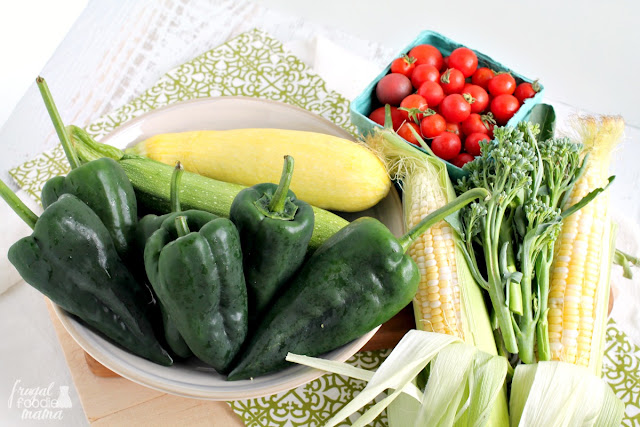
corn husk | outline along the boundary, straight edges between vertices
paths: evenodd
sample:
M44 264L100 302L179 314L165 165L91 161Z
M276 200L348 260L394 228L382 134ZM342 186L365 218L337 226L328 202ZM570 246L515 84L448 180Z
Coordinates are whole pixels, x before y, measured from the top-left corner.
M611 388L600 378L591 373L589 369L564 362L540 362L530 365L520 365L516 368L512 383L510 402L510 418L512 426L539 426L558 427L581 426L612 427L620 425L624 411L624 405L615 395Z
M507 361L503 357L482 352L475 347L463 343L453 336L416 330L410 330L374 374L366 373L361 369L346 364L291 354L287 355L287 360L331 372L366 380L368 384L360 393L331 419L327 421L326 426L334 426L347 418L382 393L386 393L385 397L370 408L352 425L366 426L382 413L384 409L389 407L388 417L390 426L481 426L486 425L496 405L500 405L507 368ZM423 393L415 387L416 378L433 359L431 373ZM508 418L505 418L497 425L508 426Z

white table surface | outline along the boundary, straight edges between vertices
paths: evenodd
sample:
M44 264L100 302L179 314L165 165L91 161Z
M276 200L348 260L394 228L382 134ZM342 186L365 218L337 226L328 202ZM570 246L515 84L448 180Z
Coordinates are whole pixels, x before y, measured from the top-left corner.
M558 2L544 1L537 6L543 23L533 24L530 19L511 19L504 29L510 36L505 38L497 28L473 25L475 21L487 22L494 12L483 10L464 13L460 2L449 2L447 7L429 2L404 3L326 0L322 3L278 0L263 0L260 5L248 2L191 0L89 2L72 28L68 16L79 13L85 1L79 0L71 3L57 2L57 9L47 9L43 19L29 21L39 38L47 39L50 47L37 50L38 60L13 62L12 72L0 71L0 99L16 108L7 116L8 107L0 111L0 142L3 151L0 157L0 177L7 181L9 169L54 146L57 142L35 85L25 80L7 85L11 75L28 75L31 82L42 69L65 120L82 125L121 105L152 84L166 71L248 29L260 27L296 49L297 54L305 56L303 41L322 35L381 67L422 29L432 28L499 58L514 58L507 63L541 77L546 83L548 95L563 118L578 108L600 112L628 112L633 123L640 124L638 109L629 100L639 92L635 72L639 69L637 56L624 55L625 37L635 37L635 45L640 33L630 25L639 8L635 3L608 3L606 12L597 7L597 15L584 13L593 2L551 8ZM85 425L86 421L41 296L23 282L0 296L0 401L0 425ZM16 380L24 387L70 386L71 408L65 410L61 421L25 421L8 404ZM628 125L626 143L616 154L613 169L622 184L612 187L613 206L633 224L640 222L640 200L634 193L640 181L636 160L639 153L640 129ZM602 49L603 39L615 48L598 58L607 63L607 70L620 63L621 73L606 85L596 84L594 90L586 93L578 87L589 82L589 72L574 82L575 68L557 66L570 50L574 67L593 66L593 50ZM497 17L513 18L524 14L524 4L519 8L507 1L498 3ZM546 61L540 61L540 50L548 51L556 37L563 37L558 50ZM11 13L0 14L0 27L15 12L14 7L2 5L0 9ZM25 1L32 12L45 1ZM524 54L517 40L526 42L530 51ZM597 19L602 21L596 38L593 23ZM0 31L0 43L13 41ZM547 35L533 37L528 34L533 31ZM59 47L53 53L51 45Z

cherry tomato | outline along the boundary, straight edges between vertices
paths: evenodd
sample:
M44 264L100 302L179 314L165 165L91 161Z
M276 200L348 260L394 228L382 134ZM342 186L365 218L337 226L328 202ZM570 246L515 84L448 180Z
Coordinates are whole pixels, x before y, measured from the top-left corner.
M522 104L525 99L532 98L540 91L540 87L537 81L534 81L533 84L526 82L519 84L516 88L513 94L518 100Z
M465 84L465 85L462 91L463 97L465 93L468 94L473 98L473 102L471 104L471 113L481 113L488 107L489 103L489 96L487 92L481 87L477 85L469 84Z
M449 68L442 74L440 80L440 84L442 87L445 94L460 93L464 87L465 81L463 74L458 69Z
M449 67L459 70L462 72L465 78L470 77L473 75L477 68L478 63L478 59L475 53L470 49L463 47L461 47L454 50L449 57Z
M458 123L446 123L446 127L445 131L453 133L457 135L462 139L462 134L460 126Z
M504 94L512 95L516 87L516 81L510 74L506 73L502 73L494 76L488 83L488 89L492 96L496 96Z
M440 104L440 103L444 97L444 93L441 87L438 83L431 81L425 81L419 88L416 93L424 97L429 107L433 109L435 107Z
M488 90L488 83L494 76L494 72L490 69L486 67L481 67L476 70L472 76L471 80L472 84L477 85L481 87L486 90Z
M440 70L444 72L446 69L450 68L449 65L449 56L443 58L443 64Z
M416 66L424 64L431 65L440 70L442 66L443 57L439 50L435 47L431 45L424 44L416 46L409 51L409 56L416 58Z
M391 65L391 73L397 73L402 74L410 78L416 66L415 63L416 59L408 56L404 54L403 56L394 60Z
M490 108L498 125L505 125L510 118L515 114L519 107L519 103L516 97L512 95L504 94L495 97L491 102Z
M399 112L403 115L403 120L410 120L414 122L419 123L423 116L423 112L428 109L427 102L424 97L417 94L411 94L404 98L400 104Z
M411 80L414 88L418 89L423 83L427 81L438 82L440 77L439 71L432 65L423 64L416 67L412 75Z
M414 135L410 128L411 127L420 135L420 129L416 123L410 122L406 122L398 129L397 134L409 142L417 146L422 147Z
M425 115L420 124L421 131L424 138L433 138L443 133L446 129L446 120L439 114L435 113L430 115Z
M459 123L465 120L470 114L471 108L470 104L466 101L462 95L458 94L451 94L444 98L440 107L441 113L448 122L455 123Z
M474 160L474 156L468 153L463 152L459 154L450 162L454 165L460 168L461 168L467 163Z
M493 133L493 129L495 125L495 121L492 115L482 115L475 113L471 113L468 118L464 120L461 124L461 130L465 135L469 135L473 133L484 133L484 134L492 137Z
M404 118L401 112L395 107L390 107L391 112L392 124L393 128L396 132L400 126L404 122ZM384 126L385 122L385 107L380 107L375 110L369 115L369 119L382 126Z
M413 88L410 80L405 75L397 73L392 73L383 77L378 83L376 87L376 94L379 102L383 104L389 104L393 106L399 105L401 101L413 91Z
M490 140L487 134L483 133L472 133L466 137L464 147L465 151L473 156L477 156L481 155L481 151L479 142L485 140Z
M445 160L450 160L459 154L461 147L461 142L459 137L453 133L449 132L443 132L432 140L431 147L432 150L435 155Z

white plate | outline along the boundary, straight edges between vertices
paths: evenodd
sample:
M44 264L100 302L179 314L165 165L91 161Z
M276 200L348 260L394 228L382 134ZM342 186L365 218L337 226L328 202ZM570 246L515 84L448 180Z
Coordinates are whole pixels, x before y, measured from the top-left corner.
M55 311L68 332L83 349L104 366L124 377L145 386L165 392L182 396L213 400L235 400L261 397L292 389L320 377L324 372L301 366L293 366L276 373L249 380L230 382L206 365L193 358L185 362L177 362L171 367L160 366L128 352L113 344L90 330L81 323L56 306ZM101 141L119 148L123 148L159 133L204 129L219 130L241 128L276 128L311 131L352 139L350 134L327 120L300 108L277 102L252 98L236 97L219 97L198 99L175 104L150 112L123 125ZM388 196L374 207L355 216L374 216L386 224L395 235L399 236L403 233L401 202L393 187ZM376 332L377 328L365 335L323 356L331 360L345 361L358 351ZM350 221L356 217L351 214Z

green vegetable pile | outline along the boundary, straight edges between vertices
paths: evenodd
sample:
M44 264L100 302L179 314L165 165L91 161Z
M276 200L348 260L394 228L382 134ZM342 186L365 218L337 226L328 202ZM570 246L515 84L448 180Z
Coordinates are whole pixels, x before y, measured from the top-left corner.
M562 220L583 207L605 189L596 189L566 210L561 210L572 187L581 176L587 162L579 157L583 147L566 138L553 138L538 142L540 125L522 121L515 127L495 128L493 141L482 141L482 156L464 167L470 174L459 181L456 190L461 193L471 188L486 188L492 197L471 204L459 212L459 221L453 221L464 243L464 253L475 280L490 296L503 347L508 353L517 354L523 363L533 363L537 360L544 361L550 360L547 314L548 310L549 277L555 242L561 229Z
M588 224L594 214L606 218L607 199L600 198L576 216L572 216L607 188L606 153L619 141L622 127L619 119L603 118L599 129L595 119L584 119L586 130L580 146L565 138L553 138L553 108L544 106L536 112L544 124L520 123L514 128L495 128L493 142L483 142L481 156L463 166L468 175L457 183L457 191L465 194L472 189L485 189L489 196L477 199L446 219L457 235L449 240L448 247L456 248L471 270L459 269L457 275L461 285L451 290L449 274L458 261L444 256L428 258L444 246L435 239L445 233L432 233L413 254L416 259L424 260L426 283L414 300L419 328L421 319L427 325L424 330L410 330L374 372L293 352L286 357L290 361L367 381L366 387L327 422L328 426L338 425L372 400L377 400L353 425L367 426L386 408L389 426L512 426L584 425L619 426L624 413L624 404L600 377L600 368L608 287L612 237L606 228L581 227L579 236L567 230L566 224L585 218ZM550 280L559 272L584 269L586 249L566 247L561 239L581 241L591 230L595 246L602 243L602 259L592 265L603 265L602 275L598 274L598 295L590 299L587 292L577 297L572 292L565 295L568 325L574 308L567 303L577 301L587 306L595 305L594 314L582 314L587 332L592 325L594 357L588 364L564 358L555 339L558 334L558 307L560 279ZM414 200L425 201L427 193L441 204L446 201L434 191L416 188L419 184L445 187L436 178L426 179L432 161L443 170L445 165L434 158L425 156L422 168L413 167L402 172L405 208L424 213ZM377 132L382 137L369 141L398 169L418 160L409 150L417 151L408 144L399 147L393 134L387 129ZM492 313L493 347L486 344L486 333L468 287L467 275L488 293L487 309ZM442 308L458 292L460 301L459 317L450 317L452 324L459 319L470 324L468 329L441 328L428 323L435 317L442 324L440 313L450 307ZM439 268L446 273L442 279L432 272ZM434 307L432 317L425 317L426 307ZM620 263L636 261L620 254ZM580 280L574 280L565 287L574 288ZM559 258L566 263L560 267L553 260ZM599 179L594 180L594 164ZM479 350L480 342L486 350Z
M359 218L333 235L307 258L314 225L314 210L288 190L293 172L293 158L286 156L279 185L266 183L239 191L231 206L228 219L202 210L181 210L180 195L190 190L181 185L183 171L178 163L169 183L171 212L160 211L138 218L138 195L122 166L111 158L95 158L95 153L116 149L97 143L81 129L64 127L43 79L37 82L72 169L68 176L52 178L43 189L44 212L39 219L0 181L0 195L34 230L33 234L13 244L8 257L26 281L54 302L115 343L137 355L165 366L192 354L232 380L247 379L279 370L290 364L285 359L288 351L316 356L350 342L390 319L412 300L420 277L417 266L405 252L414 240L428 228L474 200L489 195L485 189L472 189L427 217L399 240L381 223L373 218Z

